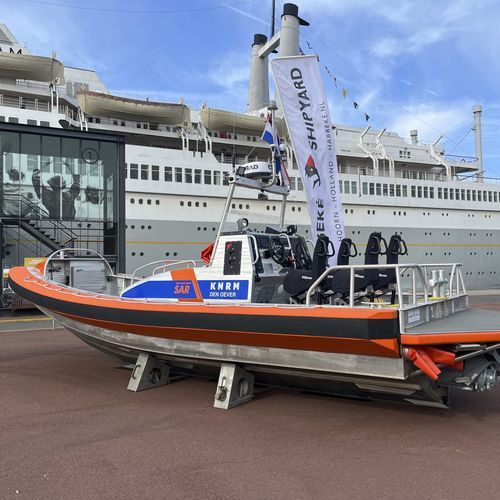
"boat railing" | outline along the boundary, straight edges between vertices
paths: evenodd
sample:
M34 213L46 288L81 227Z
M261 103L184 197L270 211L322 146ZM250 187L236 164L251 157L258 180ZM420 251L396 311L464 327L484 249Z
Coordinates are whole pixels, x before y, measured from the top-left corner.
M137 280L143 279L145 276L137 277L137 273L152 266L157 265L151 272L152 276L171 270L173 270L176 266L180 266L184 269L189 268L193 268L200 267L197 265L203 261L187 260L159 260L157 261L150 262L139 267L132 273L131 278L132 283Z
M50 270L49 265L52 261L62 261L60 260L68 261L79 257L82 258L93 258L104 262L105 266L108 270L109 275L113 275L114 272L106 258L101 254L95 250L86 248L64 248L55 251L48 256L45 265L44 272L44 276L47 277L47 272Z
M396 276L396 291L400 309L405 307L404 297L408 297L406 306L413 307L422 305L421 300L425 303L430 300L453 298L466 294L464 282L461 270L462 265L458 263L448 263L423 265L410 263L406 264L347 265L333 266L325 270L309 288L306 295L306 306L310 306L312 297L326 277L338 270L345 269L349 270L350 274L348 303L349 307L353 308L357 299L355 285L356 271L371 269L394 269ZM432 280L432 271L438 271L438 279ZM435 294L436 289L444 292L444 296ZM432 296L428 291L432 289ZM403 288L406 283L407 289ZM439 275L440 269L443 273ZM407 284L409 278L409 287Z

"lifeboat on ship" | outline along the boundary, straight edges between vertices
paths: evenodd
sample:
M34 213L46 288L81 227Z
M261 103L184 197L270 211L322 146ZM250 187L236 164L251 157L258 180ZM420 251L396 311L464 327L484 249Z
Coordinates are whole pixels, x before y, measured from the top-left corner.
M148 277L143 267L131 276L116 275L104 258L89 250L66 249L54 253L42 268L16 267L9 272L12 291L32 303L91 346L134 366L129 386L132 391L159 386L181 375L194 374L219 378L214 405L224 409L252 400L255 382L360 397L404 400L415 404L447 407L451 388L478 392L495 386L500 359L500 312L470 310L459 264L425 265L398 262L407 251L400 236L396 234L387 245L381 233L374 231L367 242L364 263L351 263L357 252L354 243L346 237L341 243L336 266L328 263L335 252L327 237L320 234L312 252L309 243L284 221L287 187L276 182L276 175L265 170L257 177L248 166L239 167L229 180L230 190L214 246L205 252L203 265L193 261L155 262ZM280 225L261 232L250 231L247 219L238 220L236 229L224 230L236 186L283 197Z
M77 93L77 97L80 108L84 113L93 116L101 116L131 121L159 123L174 126L188 126L191 124L189 107L181 103L169 103L135 99L87 90L82 90Z

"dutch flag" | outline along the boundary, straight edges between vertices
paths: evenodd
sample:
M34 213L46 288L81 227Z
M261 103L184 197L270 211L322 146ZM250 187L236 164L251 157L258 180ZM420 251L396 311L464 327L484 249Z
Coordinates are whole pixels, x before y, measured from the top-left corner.
M268 113L266 124L261 138L272 146L274 147L276 160L275 165L277 175L281 172L281 166L280 153L281 155L280 146L280 140L277 132L273 126L271 113Z

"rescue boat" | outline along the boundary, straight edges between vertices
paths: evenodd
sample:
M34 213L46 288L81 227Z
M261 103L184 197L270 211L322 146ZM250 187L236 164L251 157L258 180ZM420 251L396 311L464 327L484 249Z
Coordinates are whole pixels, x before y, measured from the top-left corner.
M500 359L500 312L470 310L460 264L421 265L398 261L407 251L401 236L394 234L389 243L375 230L367 243L363 263L351 263L358 252L350 238L342 240L334 266L329 263L335 251L326 235L319 235L314 247L296 232L295 226L283 227L288 187L277 183L274 168L256 164L238 168L229 179L229 192L215 244L204 254L205 261L153 262L147 277L144 266L130 276L116 275L103 257L88 249L67 249L53 253L42 268L17 267L10 271L11 290L38 307L88 344L125 362L135 364L129 384L131 391L159 386L182 374L219 375L214 406L226 409L252 399L255 382L370 398L401 399L415 404L448 407L450 388L479 392L495 386ZM236 230L224 231L236 186L282 197L280 224L263 232L250 231L247 219L238 219Z

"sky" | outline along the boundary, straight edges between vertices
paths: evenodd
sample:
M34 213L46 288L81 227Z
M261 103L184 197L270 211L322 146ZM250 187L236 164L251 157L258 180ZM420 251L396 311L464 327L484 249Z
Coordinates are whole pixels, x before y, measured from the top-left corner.
M363 128L366 114L373 129L386 128L408 138L410 129L418 129L421 141L433 141L443 134L446 153L462 156L475 156L472 107L477 104L482 106L483 157L487 176L500 178L500 47L497 30L500 25L500 3L496 0L383 0L296 0L300 15L312 24L301 28L301 47L303 53L318 53L333 122ZM0 19L34 55L50 55L53 50L64 65L95 69L112 94L174 102L182 98L196 109L206 102L209 106L243 112L246 107L251 44L255 33L270 34L271 0L0 0ZM277 22L281 16L283 1L276 0Z

